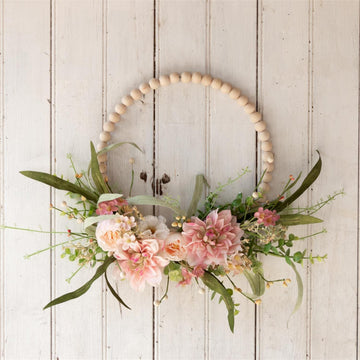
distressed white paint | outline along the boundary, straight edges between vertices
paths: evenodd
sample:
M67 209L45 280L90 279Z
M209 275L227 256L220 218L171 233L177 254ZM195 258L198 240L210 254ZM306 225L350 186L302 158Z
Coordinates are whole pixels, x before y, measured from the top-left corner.
M50 236L3 231L0 239L0 353L2 359L141 359L354 359L357 355L357 301L359 168L358 121L359 5L357 1L200 0L186 1L161 0L125 1L120 0L14 1L3 0L0 5L1 101L1 219L2 223L63 230L69 222L47 213L50 200L60 203L64 196L61 192L52 193L44 186L21 177L16 171L27 168L71 175L65 153L71 152L81 169L87 166L90 139L96 141L103 121L123 95L154 74L183 70L209 72L228 80L245 92L259 107L273 135L276 164L273 195L277 194L289 174L308 170L316 160L314 149L320 149L324 162L323 173L309 195L300 201L305 204L344 186L347 195L322 211L329 233L307 243L317 253L329 253L327 263L302 270L305 287L303 307L287 322L296 294L294 281L288 289L275 285L265 296L263 305L255 312L253 305L241 300L241 314L236 317L235 336L228 331L223 307L198 294L196 285L185 289L173 287L168 300L153 313L153 292L149 288L140 296L122 282L115 284L134 311L120 310L101 280L82 298L43 312L42 307L49 299L81 284L90 275L83 271L69 285L64 281L76 268L59 257L61 248L25 262L21 256L49 244ZM167 173L171 178L164 191L172 195L181 195L183 207L189 203L196 173L205 172L212 186L234 175L240 167L249 166L253 173L224 193L225 199L240 188L251 192L256 170L255 135L252 126L240 108L223 94L195 85L178 84L160 91L155 97L155 113L152 93L147 95L144 102L136 104L124 117L115 133L116 140L135 140L144 150L144 155L129 146L111 155L109 176L115 188L127 194L130 176L129 158L134 157L136 178L133 193L151 193L153 149L155 153L155 178ZM264 258L268 276L293 275L287 265ZM145 170L149 176L146 184L138 179L139 172ZM320 228L299 229L303 234ZM154 293L155 298L163 294L161 289Z

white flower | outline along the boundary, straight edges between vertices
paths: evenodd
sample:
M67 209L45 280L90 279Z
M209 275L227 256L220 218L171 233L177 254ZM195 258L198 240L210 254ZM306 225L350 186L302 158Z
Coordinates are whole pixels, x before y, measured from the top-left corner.
M163 216L155 217L157 216L148 215L150 216L145 216L142 221L140 221L138 228L139 229L139 233L141 238L154 238L163 240L167 237L169 233L169 229L166 225L166 220Z

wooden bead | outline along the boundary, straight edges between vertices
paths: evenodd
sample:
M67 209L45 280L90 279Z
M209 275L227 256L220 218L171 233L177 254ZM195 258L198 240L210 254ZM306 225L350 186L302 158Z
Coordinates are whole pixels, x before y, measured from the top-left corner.
M228 83L223 83L220 89L221 92L225 94L229 94L232 89L232 86Z
M105 163L101 163L100 165L99 163L99 169L101 174L105 174L107 169L107 165Z
M270 133L266 130L261 132L258 135L258 139L261 141L266 141L270 139Z
M237 103L241 106L245 106L248 102L248 98L245 96L240 96L237 101Z
M212 79L211 75L207 74L203 76L201 82L201 84L205 86L209 86L211 84L212 80Z
M272 179L272 174L270 172L266 172L263 177L262 181L266 183L270 183Z
M161 86L166 86L170 85L171 81L170 83L170 79L169 76L165 75L163 75L159 77L159 81Z
M191 73L187 72L183 72L181 75L181 82L185 83L189 83L191 81L192 75Z
M160 87L160 83L158 79L154 78L149 81L149 86L152 87L150 88L155 90L158 89Z
M170 77L170 81L172 84L177 83L180 81L180 75L177 73L171 73L169 77Z
M272 163L264 162L263 165L263 169L267 171L268 172L273 172L274 168L274 163Z
M141 91L138 89L134 89L130 92L130 96L134 99L133 100L137 101L141 99L143 95Z
M254 123L255 123L261 120L262 118L262 117L261 113L257 112L252 112L254 113L250 114L250 120Z
M270 187L268 183L264 182L262 182L259 187L260 191L263 193L267 193L270 189Z
M97 146L97 150L100 151L104 149L106 146L107 148L107 143L102 141L103 142L98 143Z
M113 123L115 123L119 122L121 118L119 114L116 112L112 112L114 113L110 113L108 119L109 117L109 121Z
M109 121L107 123L106 121L103 125L103 130L110 133L110 132L114 131L115 127L115 124L113 122Z
M254 113L256 110L256 106L254 104L248 103L249 104L245 105L244 109L245 113L250 114Z
M222 82L220 79L216 78L212 80L211 85L212 88L217 90L221 88Z
M234 88L230 91L229 96L230 98L234 100L236 100L240 97L241 93L239 89Z
M201 83L202 77L201 73L197 72L194 72L192 75L192 82L196 84L197 84Z
M140 83L139 89L141 92L141 93L145 95L146 94L150 92L151 90L151 89L148 83L142 83L141 85Z
M263 152L262 155L263 160L269 163L273 163L274 161L274 154L271 152Z
M124 105L128 107L129 106L130 106L134 103L134 99L129 95L127 95L123 97L122 100L121 100Z
M101 132L99 137L102 142L106 142L110 140L111 138L111 134L109 132L105 131Z
M116 113L117 113L121 115L122 115L126 112L127 108L124 104L117 104L115 107L115 109ZM112 121L111 119L110 121Z
M107 155L105 152L104 154L98 155L97 158L99 163L102 163L107 161Z
M266 123L264 121L260 121L254 124L256 125L254 126L256 131L259 132L261 132L265 130L266 128Z
M267 142L263 142L261 145L261 150L265 151L268 152L266 151L271 151L273 147L272 142L266 141Z

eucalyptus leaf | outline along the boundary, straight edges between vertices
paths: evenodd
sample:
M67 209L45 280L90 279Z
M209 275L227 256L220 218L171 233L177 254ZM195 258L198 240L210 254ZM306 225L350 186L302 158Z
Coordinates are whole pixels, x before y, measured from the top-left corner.
M227 308L228 314L228 320L229 326L231 331L234 332L234 316L235 316L234 312L235 312L233 299L227 290L224 286L215 276L210 273L206 271L205 271L202 277L201 278L204 284L205 285L212 290L219 294L223 299Z
M25 176L34 180L41 182L57 189L66 191L84 196L88 200L96 202L99 197L94 193L77 185L53 175L42 172L32 171L21 171L20 173Z
M187 218L189 218L194 215L195 215L198 205L199 202L201 198L203 191L204 184L206 184L206 180L204 176L204 175L201 174L196 176L196 182L191 202L187 212Z
M93 143L91 142L90 141L91 154L90 169L92 178L96 187L96 188L100 194L106 193L110 192L108 187L101 173L100 172L99 165L97 157L97 154Z
M250 285L252 290L255 297L259 297L263 295L265 291L265 282L263 278L261 277L259 273L253 274L255 273L249 272L251 271L244 270L244 274Z
M44 310L53 306L79 297L88 291L95 280L97 280L101 275L105 273L105 272L108 267L115 259L114 257L106 257L103 263L97 269L93 277L86 283L83 286L76 290L72 292L63 295L53 300L47 304L44 308Z
M97 155L100 155L106 153L119 147L123 145L128 144L133 146L139 150L140 152L144 153L144 152L136 143L132 142L120 142L118 143L112 144L106 147L97 153Z
M181 208L167 201L160 198L156 198L151 196L143 195L139 195L133 197L127 198L127 201L132 205L147 205L160 206L168 208L172 210L175 214L180 215L183 213Z
M104 273L107 286L108 286L110 291L115 298L124 306L130 310L132 309L127 305L126 304L120 297L114 289L110 283L108 279L106 271Z
M312 169L306 177L298 189L289 197L285 200L277 204L274 209L278 212L280 212L286 208L291 204L305 192L314 182L318 177L321 171L322 163L321 157L319 152L317 150L318 156L319 154L319 159Z
M104 193L106 194L101 194L98 200L97 204L102 203L100 202L111 201L120 198L124 195L120 194L112 193Z
M295 214L283 214L285 215L280 215L280 220L279 218L278 223L283 225L286 226L291 226L307 224L309 224L320 223L324 221L320 219L309 215Z

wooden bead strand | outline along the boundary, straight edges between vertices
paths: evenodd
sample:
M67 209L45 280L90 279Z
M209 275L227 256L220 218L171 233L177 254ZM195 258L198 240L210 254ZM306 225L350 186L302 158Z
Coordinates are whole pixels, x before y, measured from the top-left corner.
M218 78L214 78L209 74L202 75L200 72L183 72L180 74L176 72L167 75L163 75L158 78L152 78L146 83L140 84L138 88L133 89L130 93L122 98L120 103L115 106L115 111L109 114L108 119L103 125L103 130L99 136L100 141L97 145L97 150L100 151L107 147L111 138L111 134L115 129L116 124L121 120L121 115L125 114L128 107L141 100L147 94L154 90L181 82L186 83L200 84L206 87L210 87L227 95L239 105L243 108L244 112L249 115L250 120L254 125L255 130L258 135L258 139L261 143L260 148L262 153L263 167L265 171L262 181L259 187L260 191L264 194L268 192L270 188L269 184L272 180L272 173L274 169L274 159L273 146L270 134L260 112L257 112L255 104L249 103L249 98L241 94L240 90L225 82ZM107 165L107 154L102 154L98 156L100 172L106 177ZM263 196L262 201L266 201L266 196Z

